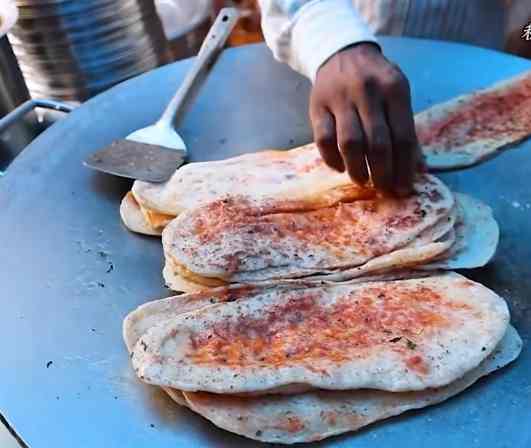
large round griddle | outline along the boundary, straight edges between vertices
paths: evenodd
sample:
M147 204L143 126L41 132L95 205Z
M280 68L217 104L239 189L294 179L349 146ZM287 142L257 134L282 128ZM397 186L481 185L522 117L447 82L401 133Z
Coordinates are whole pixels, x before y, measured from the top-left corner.
M121 328L123 317L142 302L168 295L161 278L162 256L160 240L128 233L120 223L118 205L131 183L95 173L81 166L81 160L91 152L155 120L188 68L187 61L170 65L127 82L91 100L42 135L16 159L0 183L0 301L0 412L25 442L32 447L242 447L256 444L225 432L175 404L158 389L141 384L134 376L122 339ZM531 320L531 146L528 142L478 167L442 177L456 190L470 194L490 204L501 226L501 241L496 258L489 266L466 274L500 293L510 304L513 322L526 342L522 355L515 364L495 374L449 402L382 423L361 432L328 440L326 446L381 447L503 447L522 448L531 446L531 355L528 348ZM274 62L267 48L259 45L225 51L179 129L191 151L192 161L218 159L267 147L289 147L306 142L311 138L306 113L309 84L284 66ZM400 65L411 80L415 111L530 68L531 62L495 52L462 45L410 39L382 39L385 52Z

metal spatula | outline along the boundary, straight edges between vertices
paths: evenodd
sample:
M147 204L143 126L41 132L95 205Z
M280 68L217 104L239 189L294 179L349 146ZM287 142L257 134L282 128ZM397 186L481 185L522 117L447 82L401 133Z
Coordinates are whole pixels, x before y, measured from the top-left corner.
M117 176L152 182L165 182L185 160L187 153L186 145L174 128L174 120L189 98L190 94L194 89L196 81L211 68L239 17L239 11L235 8L223 8L208 33L188 74L160 118L155 124L133 132L124 139L115 141L107 147L89 156L83 163L90 168Z

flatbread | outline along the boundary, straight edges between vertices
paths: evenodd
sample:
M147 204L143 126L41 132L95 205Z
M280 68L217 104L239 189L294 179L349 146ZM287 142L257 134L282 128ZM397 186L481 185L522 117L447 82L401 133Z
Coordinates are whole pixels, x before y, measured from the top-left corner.
M212 289L212 287L195 282L180 275L178 273L167 261L164 265L162 273L164 278L165 284L170 290L177 292L192 293L201 291L205 289Z
M518 76L498 83L486 89L454 98L448 101L434 106L416 115L415 119L417 136L430 171L461 168L477 164L491 157L526 138L531 134L531 70Z
M401 199L380 198L369 200L361 200L308 211L296 202L279 201L253 202L245 197L234 197L214 202L183 213L164 229L162 240L166 258L181 275L194 281L192 275L234 282L250 282L289 277L305 276L329 270L341 269L362 265L371 259L406 246L416 239L420 234L448 216L454 206L453 194L434 176L422 175L415 184L417 195Z
M194 163L180 167L168 182L161 184L154 184L138 181L134 183L131 193L137 204L123 211L122 218L129 229L141 233L160 233L167 223L184 211L217 200L235 195L245 194L253 200L271 199L304 202L306 208L315 208L333 204L339 201L350 201L375 195L375 190L365 187L360 187L352 183L346 173L338 173L326 166L320 156L317 148L313 143L290 151L267 150L218 161ZM145 226L129 227L128 222L138 220L133 215L139 213L144 216Z
M455 234L452 229L448 234L438 241L420 246L410 246L375 258L360 266L345 270L307 276L302 279L295 279L283 278L277 282L298 282L302 280L309 282L319 281L338 282L348 281L359 278L366 278L395 271L418 267L437 259L442 254L447 253L455 242ZM167 260L163 270L163 275L167 286L174 291L180 291L190 293L212 288L210 286L195 282L181 276L171 264L171 260ZM258 281L251 284L259 286L265 282Z
M448 216L423 232L406 247L375 258L360 266L346 270L330 269L323 270L319 273L302 277L306 281L318 280L339 281L344 281L362 277L372 276L382 273L424 265L433 260L439 260L441 255L450 253L455 241L454 225L459 218L457 207L454 207ZM163 271L163 276L166 284L171 290L190 293L218 286L229 285L229 283L217 280L220 284L211 284L212 279L206 278L187 272L182 275L182 267L174 264L171 257L166 256ZM280 267L278 271L283 280L293 279L288 273ZM255 281L251 283L260 285L264 281ZM465 246L463 250L468 250Z
M443 269L470 269L485 266L494 256L498 247L500 231L498 224L493 215L492 209L482 202L467 195L454 192L459 211L459 217L455 226L456 240L447 253L442 254L440 259L419 267L426 270Z
M372 276L391 273L395 271L399 272L405 269L416 269L433 260L450 250L455 240L455 233L452 229L442 240L427 244L420 247L407 247L373 259L361 266L333 273L321 275L314 275L306 278L306 280L311 281L344 282L359 278L364 278L368 279Z
M176 295L161 299L149 301L141 305L127 315L123 323L123 338L129 353L131 354L140 337L146 333L149 329L165 321L169 321L180 315L220 303L233 302L237 300L248 300L261 294L263 290L274 288L288 288L295 289L308 288L325 284L325 282L317 281L298 281L270 282L259 285L234 285L184 294ZM398 271L391 274L372 276L368 278L349 280L350 284L365 282L389 281L414 277L418 278L430 276L432 274L413 271Z
M239 286L224 287L196 293L184 294L148 302L140 306L126 316L123 323L123 338L129 353L133 352L134 348L141 336L145 334L149 329L164 321L170 320L182 314L197 310L211 305L239 300L249 299L260 293L260 289L256 287L237 285Z
M516 358L520 352L522 343L516 331L510 325L505 335L492 354L476 368L447 387L412 393L392 393L370 390L346 391L340 392L330 391L308 392L303 394L246 398L206 393L186 393L186 400L182 391L170 388L163 388L175 402L182 406L189 407L223 429L264 442L291 443L319 440L333 435L356 430L373 422L399 414L411 409L416 409L441 402L463 390L479 378L507 364ZM130 313L124 322L124 337L128 350L132 351L139 338L152 326L181 314L229 300L238 299L231 291L239 288L220 288L219 293L208 299L208 294L192 294L176 296L146 303ZM247 298L253 296L249 288Z
M441 269L447 270L462 269L471 269L484 266L491 260L496 252L499 240L499 227L493 215L491 208L482 202L467 195L455 193L457 216L449 216L448 221L443 220L421 235L409 245L402 249L375 258L360 266L344 270L327 270L321 273L303 277L308 281L312 280L343 281L408 268L413 268L431 271ZM171 258L167 258L163 273L167 285L174 291L192 292L210 287L200 283L201 277L196 278L199 282L195 282L180 275L172 263ZM448 226L452 228L455 220L455 233L448 233ZM444 233L444 239L439 237Z
M477 367L447 386L441 388L415 392L395 393L371 390L329 391L308 392L303 394L255 397L237 397L226 395L186 392L184 396L191 409L214 423L218 427L246 437L264 442L285 443L311 442L346 432L354 431L380 420L401 414L412 409L417 409L436 404L446 400L468 388L480 378L508 364L517 358L521 351L522 341L514 328L509 326L505 335L494 351ZM167 390L173 398L174 392Z
M365 388L395 391L419 390L448 384L479 364L495 347L505 332L509 317L507 306L501 298L483 286L454 273L447 273L419 279L295 288L291 285L272 287L250 299L214 305L179 316L150 328L138 341L133 351L132 362L138 376L147 383L189 391L205 391L217 393L266 393L284 386L303 385L310 387L339 390Z
M134 347L142 335L146 333L150 328L164 321L167 321L179 315L219 303L237 300L241 298L249 298L254 297L252 293L255 288L248 286L238 286L234 287L219 288L214 291L210 290L207 294L190 294L175 296L163 299L152 301L142 305L129 314L124 320L123 325L123 338L127 348L128 352L132 354ZM161 387L180 406L189 407L184 397L182 391L176 389Z
M339 173L326 166L320 156L316 145L312 143L289 151L269 150L246 154L224 160L188 164L177 170L167 183L155 184L137 181L133 184L132 191L140 205L150 210L176 216L184 211L201 206L228 196L251 195L253 200L271 199L304 201L310 203L314 201L320 204L333 203L340 199L350 198L350 200L367 196L367 189L354 185L346 173Z
M309 277L309 279L336 281L347 281L353 278L365 277L379 273L397 271L407 268L429 271L439 270L472 269L484 266L491 261L496 252L498 246L500 233L498 224L493 215L491 208L482 202L462 193L454 193L458 210L458 216L455 227L455 240L448 250L432 257L434 245L423 246L420 250L414 247L409 247L375 259L362 266L343 271L336 274Z
M155 228L147 221L134 197L130 191L123 198L120 205L120 214L122 221L127 228L132 231L138 233L153 236L160 236L162 233L162 228Z
M499 240L499 227L493 216L492 211L486 204L467 195L455 192L456 206L456 216L449 215L448 220L442 220L433 227L422 234L406 247L375 258L360 266L344 270L328 270L322 273L308 276L304 280L346 281L355 278L414 267L421 270L454 269L471 269L486 265L495 254ZM172 263L171 258L167 257L163 272L164 279L168 287L174 291L194 292L214 286L200 283L201 277L197 276L195 281L180 275L177 268ZM453 227L455 219L455 241L448 227ZM436 241L428 244L429 241Z

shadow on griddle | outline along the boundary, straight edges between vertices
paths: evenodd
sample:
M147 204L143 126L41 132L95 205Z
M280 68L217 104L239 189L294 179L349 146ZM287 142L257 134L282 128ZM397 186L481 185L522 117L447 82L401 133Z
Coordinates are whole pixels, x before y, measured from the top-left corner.
M133 181L128 179L97 172L93 172L90 179L90 184L91 190L111 201L119 204L122 198L131 188Z

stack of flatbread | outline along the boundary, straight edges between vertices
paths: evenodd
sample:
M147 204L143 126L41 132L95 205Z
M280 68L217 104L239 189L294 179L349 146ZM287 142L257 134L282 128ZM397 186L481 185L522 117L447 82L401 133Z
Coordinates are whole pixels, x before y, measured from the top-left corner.
M358 429L376 421L443 401L465 389L481 377L509 363L519 355L522 343L516 331L509 324L509 313L504 300L483 286L454 273L424 276L409 275L407 279L377 279L339 283L297 283L224 287L169 298L145 304L130 314L124 322L124 336L137 375L144 382L162 387L176 402L193 410L223 429L261 441L284 443L307 442Z
M347 176L326 168L313 144L289 151L266 151L221 161L191 164L179 169L165 185L136 182L121 204L121 216L128 229L162 237L165 260L164 279L171 289L188 293L148 303L129 314L124 323L124 337L136 373L142 381L162 387L174 400L229 431L261 441L287 443L312 441L360 428L378 420L446 400L517 357L523 343L511 325L506 301L487 288L450 270L481 267L494 256L500 232L489 207L468 196L452 192L431 174L418 174L411 198L382 198L372 189L353 185ZM442 168L470 165L479 162L503 146L526 137L531 132L531 77L530 73L477 94L466 96L419 114L416 127L431 167ZM511 116L510 102L518 101L520 108Z
M452 269L478 267L487 263L494 254L498 241L499 230L490 210L487 206L465 195L454 195L441 181L430 175L419 175L414 186L415 194L405 199L394 199L375 196L369 199L345 199L338 195L334 204L316 208L306 206L305 201L252 200L245 196L230 196L184 212L166 226L162 238L165 258L164 279L171 289L189 292L222 285L292 279L341 281L413 267L427 269Z

